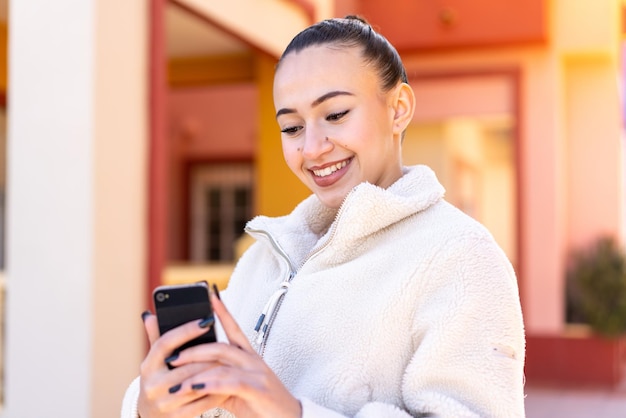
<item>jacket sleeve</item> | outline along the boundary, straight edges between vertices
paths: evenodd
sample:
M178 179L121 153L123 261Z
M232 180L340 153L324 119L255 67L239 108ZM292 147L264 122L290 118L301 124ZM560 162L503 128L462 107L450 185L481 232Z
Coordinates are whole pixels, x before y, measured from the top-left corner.
M524 332L517 283L513 270L501 249L489 238L483 236L457 239L444 247L430 265L428 272L418 271L412 280L422 280L426 277L428 283L416 297L416 307L412 332L415 350L405 369L402 381L401 401L393 403L371 402L363 405L353 418L404 418L424 416L442 418L499 417L524 418L523 371L525 349ZM337 418L343 416L303 398L303 418Z
M413 333L416 337L417 347L405 371L403 382L403 401L410 409L434 416L524 417L524 382L525 336L517 280L510 262L490 236L474 233L449 241L439 253L432 266L427 287L415 313Z
M136 377L129 386L126 391L123 399L120 418L140 418L137 410L137 405L140 386L139 388L140 380L139 382L140 377Z
M381 403L367 403L355 417L356 418L371 418L375 417L396 418L412 418L413 416L393 405ZM302 418L347 418L346 416L314 403L308 399L304 398L301 399L302 409Z
M367 404L356 414L354 418L378 418L382 417L389 418L414 418L415 416L467 418L479 418L479 416L471 412L461 405L448 405L444 410L440 410L438 414L434 415L425 413L422 415L413 415L405 411L394 405L380 402L372 402ZM301 399L302 409L302 418L348 418L348 417L319 405L305 398Z

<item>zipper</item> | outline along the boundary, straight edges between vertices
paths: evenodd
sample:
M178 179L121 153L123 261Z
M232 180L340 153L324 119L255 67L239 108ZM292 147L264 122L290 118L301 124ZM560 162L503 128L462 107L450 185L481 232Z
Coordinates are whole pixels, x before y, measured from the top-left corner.
M269 336L269 332L273 323L282 304L285 296L287 292L288 288L286 288L278 297L267 322L264 326L262 331L257 337L257 343L260 339L258 354L259 353L262 358L264 355L267 340ZM287 282L290 283L296 273L291 272ZM258 333L260 330L257 330Z
M263 358L269 333L287 292L293 279L305 264L320 253L329 246L335 235L339 218L343 212L345 202L351 193L350 191L345 197L331 225L330 233L328 238L323 244L312 251L296 269L289 256L267 231L263 230L257 230L246 227L246 231L253 234L262 234L269 240L272 246L283 259L287 262L289 270L289 277L281 283L280 287L269 299L257 321L255 328L257 334L258 354Z
M279 256L286 261L289 272L288 278L282 282L280 287L270 298L258 319L254 329L257 333L257 343L258 347L257 352L263 357L268 334L278 310L282 304L283 299L288 290L290 284L296 274L296 269L288 255L278 243L267 231L245 227L246 232L253 234L259 234L265 236Z

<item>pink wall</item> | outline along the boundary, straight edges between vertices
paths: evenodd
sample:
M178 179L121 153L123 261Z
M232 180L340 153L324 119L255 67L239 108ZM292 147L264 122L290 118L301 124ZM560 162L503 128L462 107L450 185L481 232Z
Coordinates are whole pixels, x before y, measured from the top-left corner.
M185 187L187 172L190 164L231 161L253 161L255 154L255 145L257 141L257 96L256 87L252 84L240 84L197 88L174 89L169 92L168 105L170 152L169 202L168 257L169 262L184 260L187 256L188 193Z
M245 159L253 157L256 138L256 87L251 84L243 84L197 88L191 88L171 90L169 96L169 108L170 138L173 151L179 153L183 157L193 156L198 159L204 157L233 159Z
M616 192L621 188L622 178L621 159L615 157L621 155L621 110L617 79L603 60L598 60L570 61L565 64L565 80L568 90L568 97L565 115L568 141L567 142L567 218L568 242L576 248L587 245L600 234L617 235L616 226L620 224L622 204L622 195ZM593 114L594 122L590 123L584 120L592 109L597 109Z

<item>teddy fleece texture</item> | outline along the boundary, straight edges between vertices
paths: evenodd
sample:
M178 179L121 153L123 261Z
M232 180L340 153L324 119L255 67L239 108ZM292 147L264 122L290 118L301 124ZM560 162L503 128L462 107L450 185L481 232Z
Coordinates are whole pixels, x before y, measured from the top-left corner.
M314 195L301 202L288 216L272 218L260 216L250 221L245 229L258 240L240 259L222 299L262 356L294 396L302 402L303 418L524 417L523 374L525 347L523 324L515 273L505 255L484 227L443 199L444 190L429 167L406 167L404 176L386 190L367 183L357 186L348 196L338 211L324 207ZM289 288L280 303L263 343L257 344L254 328L268 298L291 276ZM122 417L136 418L137 381L128 390Z

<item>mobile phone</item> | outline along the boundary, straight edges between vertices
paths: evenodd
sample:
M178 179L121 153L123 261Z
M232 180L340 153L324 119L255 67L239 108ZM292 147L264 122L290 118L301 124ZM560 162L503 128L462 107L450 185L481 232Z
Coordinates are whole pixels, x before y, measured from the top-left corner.
M198 321L213 317L213 310L210 302L208 285L205 281L190 284L158 286L153 292L153 299L160 332L161 335L172 329L188 322L196 320ZM173 354L175 354L185 349L199 344L216 342L215 326L208 327L207 332L194 339L189 341L176 349Z

